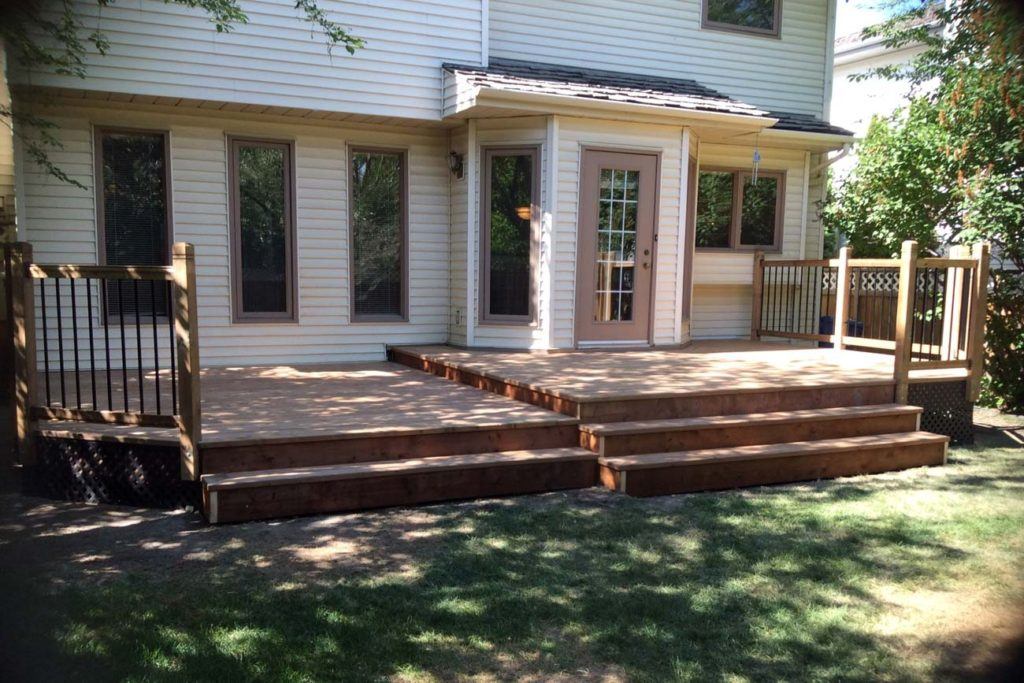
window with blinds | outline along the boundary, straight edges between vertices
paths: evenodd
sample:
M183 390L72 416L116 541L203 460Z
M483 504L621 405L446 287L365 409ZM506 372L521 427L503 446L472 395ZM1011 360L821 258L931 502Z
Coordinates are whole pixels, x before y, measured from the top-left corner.
M110 265L169 265L170 224L168 211L167 140L165 133L133 131L99 130L97 136L98 213L102 261ZM105 303L108 316L135 316L166 315L169 303L161 293L154 297L149 287L137 288L123 281L108 281L105 293Z
M385 150L353 149L351 155L350 208L351 212L352 320L399 320L405 318L405 256L406 224L405 195L405 153Z
M294 225L292 215L292 198L291 145L287 143L233 138L231 142L232 158L232 202L233 255L232 274L235 320L294 320Z

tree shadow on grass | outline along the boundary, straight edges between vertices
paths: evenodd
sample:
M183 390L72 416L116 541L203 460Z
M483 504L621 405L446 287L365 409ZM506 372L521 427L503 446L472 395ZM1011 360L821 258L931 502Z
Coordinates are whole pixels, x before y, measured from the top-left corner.
M842 502L850 493L839 486L805 493L786 488L641 501L595 491L425 508L396 535L389 513L333 517L361 542L388 545L385 555L358 566L310 568L284 549L299 538L311 543L327 530L321 517L275 525L180 529L172 540L188 545L203 540L204 561L182 563L180 553L160 548L170 540L163 532L149 541L155 555L168 554L166 569L138 568L89 585L48 585L27 566L8 576L0 623L12 646L1 666L19 678L190 680L373 680L429 674L443 680L476 675L507 679L555 676L656 680L725 678L866 680L912 678L915 672L888 641L869 628L876 604L867 584L878 578L911 583L938 581L934 567L959 560L962 551L941 544L932 529L897 518L835 517L818 504ZM267 530L258 544L242 534L242 528Z

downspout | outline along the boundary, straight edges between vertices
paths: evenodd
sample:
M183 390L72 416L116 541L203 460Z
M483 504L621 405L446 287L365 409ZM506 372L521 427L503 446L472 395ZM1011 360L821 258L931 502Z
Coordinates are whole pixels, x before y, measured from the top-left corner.
M845 143L841 151L835 157L827 157L825 161L819 164L812 169L811 168L811 173L816 174L844 158L852 151L853 143Z

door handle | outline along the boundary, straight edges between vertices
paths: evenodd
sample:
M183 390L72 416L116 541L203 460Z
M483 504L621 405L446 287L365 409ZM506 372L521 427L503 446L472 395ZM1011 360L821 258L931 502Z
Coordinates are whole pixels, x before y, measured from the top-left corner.
M643 270L644 268L645 270L649 268L649 263L645 261L645 262L642 263Z

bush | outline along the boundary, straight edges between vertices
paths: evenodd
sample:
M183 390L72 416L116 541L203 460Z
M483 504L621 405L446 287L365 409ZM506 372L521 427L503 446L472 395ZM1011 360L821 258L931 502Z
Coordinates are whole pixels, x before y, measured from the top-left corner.
M993 286L989 293L985 347L986 374L983 380L983 388L979 404L1018 414L1024 414L1024 273L1004 271L993 271Z

